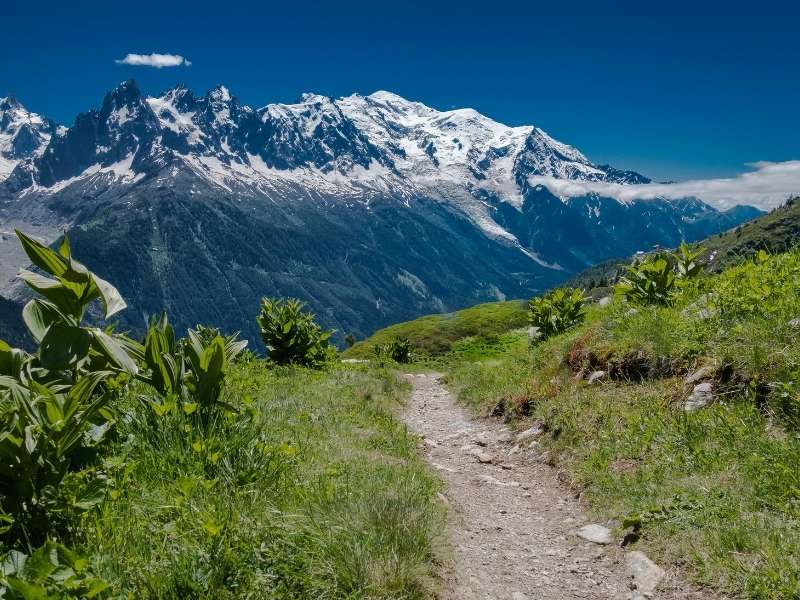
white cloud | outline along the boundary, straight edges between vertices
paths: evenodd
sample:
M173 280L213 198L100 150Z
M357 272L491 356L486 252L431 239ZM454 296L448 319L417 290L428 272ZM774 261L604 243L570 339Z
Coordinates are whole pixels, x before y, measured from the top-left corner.
M759 162L746 165L754 170L734 177L702 180L694 180L665 184L649 184L633 185L599 182L589 182L559 179L551 177L531 176L528 181L533 185L543 185L553 194L563 197L581 196L591 192L623 201L630 201L636 199L696 197L720 209L726 209L736 205L747 204L763 209L770 209L781 204L790 197L800 195L800 159L782 162Z
M137 54L129 53L122 59L115 60L116 63L137 66L147 66L157 68L184 66L191 66L192 62L179 55L153 53L151 54Z

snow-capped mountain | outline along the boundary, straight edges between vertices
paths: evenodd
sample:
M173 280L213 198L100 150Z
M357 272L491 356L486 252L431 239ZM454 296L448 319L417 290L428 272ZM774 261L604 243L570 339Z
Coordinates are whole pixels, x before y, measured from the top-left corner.
M66 131L65 127L60 127L52 121L26 109L13 97L0 98L0 181L7 178L19 162L27 158L40 156L53 135L62 134Z
M385 91L336 99L306 93L294 104L270 104L256 110L242 104L222 85L199 97L180 85L156 97L145 97L131 80L108 92L99 109L78 115L73 126L63 131L13 102L2 114L13 114L14 136L27 127L39 142L15 153L15 166L0 185L0 223L67 224L76 248L83 246L86 261L112 280L130 279L131 326L162 307L177 308L188 325L205 321L253 333L252 318L261 294L299 295L341 331L363 333L392 321L435 310L448 310L493 297L523 297L552 285L589 264L659 244L670 245L733 226L753 212L720 213L698 199L621 202L595 195L562 199L529 182L531 176L636 184L650 182L638 173L597 164L536 126L508 127L470 109L440 111ZM208 292L209 303L194 303L198 289Z

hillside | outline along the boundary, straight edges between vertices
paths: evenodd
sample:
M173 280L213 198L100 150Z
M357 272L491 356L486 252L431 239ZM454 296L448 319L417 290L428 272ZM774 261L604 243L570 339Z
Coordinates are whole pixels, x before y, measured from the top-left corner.
M366 340L359 342L342 354L348 358L373 358L373 347L397 339L408 339L417 352L429 356L445 354L451 350L456 342L468 337L476 337L486 341L496 341L498 336L516 328L527 326L527 307L524 301L504 301L506 302L486 303L451 313L430 315L407 322L396 324L380 330Z

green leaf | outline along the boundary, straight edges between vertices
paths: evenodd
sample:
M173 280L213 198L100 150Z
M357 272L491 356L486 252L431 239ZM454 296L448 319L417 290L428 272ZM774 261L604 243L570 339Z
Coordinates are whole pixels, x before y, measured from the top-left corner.
M59 254L64 258L68 260L71 258L71 250L69 241L67 233L65 232L58 250Z
M40 585L32 584L15 577L7 577L7 584L9 589L24 600L48 600L48 595L46 589Z
M135 375L138 373L138 368L135 362L127 352L114 337L98 329L94 328L89 331L104 355L109 359L111 363L128 373Z
M57 277L63 275L69 267L68 260L58 254L34 239L26 235L19 230L15 230L25 252L32 263L46 272Z
M22 313L22 318L26 325L32 336L37 342L41 342L50 326L54 323L60 322L69 324L70 319L61 313L54 304L38 299L33 299L24 306ZM76 325L78 323L70 323Z
M127 305L118 291L113 285L93 273L92 278L99 292L99 295L104 307L104 315L106 319L127 307Z
M84 511L89 510L97 506L105 499L106 493L106 486L104 481L98 478L94 478L85 488L81 490L80 495L74 499L73 506Z
M70 288L66 287L59 281L22 269L21 269L18 276L22 280L35 291L49 300L63 313L65 313L77 319L80 315L79 296Z
M208 518L202 525L203 529L210 535L214 537L218 536L222 530L222 525L218 524L212 519Z
M53 324L48 330L41 343L39 350L39 358L43 367L52 370L61 370L73 366L88 355L92 337L89 332L81 328L58 324Z

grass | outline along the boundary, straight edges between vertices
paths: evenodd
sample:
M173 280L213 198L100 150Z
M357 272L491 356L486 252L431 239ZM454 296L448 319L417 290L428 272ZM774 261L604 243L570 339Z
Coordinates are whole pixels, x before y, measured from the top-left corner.
M598 519L618 519L620 535L624 519L638 528L639 541L634 543L661 561L681 566L697 581L735 597L759 599L800 598L800 438L798 375L800 371L800 330L792 321L800 315L800 253L796 251L744 263L686 286L672 307L631 307L617 300L606 308L591 307L584 325L530 347L523 332L509 333L502 349L466 360L451 354L444 363L449 382L463 402L478 413L502 412L522 429L532 420L545 423L548 433L540 442L583 494ZM716 389L717 401L706 408L689 414L681 408L688 391L683 376L705 365ZM608 371L611 378L592 386L575 379L575 372Z
M486 303L452 313L426 316L410 321L394 325L378 331L369 338L357 343L343 354L347 358L369 358L373 356L373 348L396 339L409 339L417 353L427 357L441 355L451 351L457 341L472 337L490 346L495 345L499 336L512 329L521 327L527 324L526 304L522 301L505 301L501 302Z
M159 416L134 408L121 430L115 451L104 466L112 479L112 492L99 514L91 512L79 528L80 549L91 554L94 566L120 596L140 598L391 599L431 598L434 589L442 511L436 500L439 484L416 453L416 442L394 416L405 389L389 372L352 368L335 368L321 373L301 368L275 369L256 361L236 367L227 384L227 396L241 408L240 416L229 416L213 428L217 433L210 437L191 430L188 419L178 415Z

